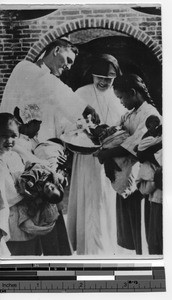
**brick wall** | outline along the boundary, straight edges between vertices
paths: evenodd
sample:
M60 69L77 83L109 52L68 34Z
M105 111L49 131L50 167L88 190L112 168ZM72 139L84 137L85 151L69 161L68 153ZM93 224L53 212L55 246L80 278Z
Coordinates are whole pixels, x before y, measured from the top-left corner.
M85 42L97 37L102 37L106 35L130 35L146 44L154 53L161 62L162 57L161 50L162 35L161 34L161 16L153 15L149 15L144 13L138 12L131 8L131 5L76 5L64 5L66 6L57 5L55 11L43 17L37 19L24 21L18 21L10 10L0 10L0 36L1 40L0 49L0 100L1 100L4 88L11 72L13 68L18 62L26 57L33 61L47 44L51 41L60 36L69 35L72 42L77 43Z

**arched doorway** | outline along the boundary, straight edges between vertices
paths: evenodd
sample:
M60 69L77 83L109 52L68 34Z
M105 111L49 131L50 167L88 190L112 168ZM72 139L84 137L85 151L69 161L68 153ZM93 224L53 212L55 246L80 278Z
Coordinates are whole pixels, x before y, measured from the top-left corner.
M146 45L132 37L124 36L110 36L108 37L95 39L86 43L79 44L75 45L79 48L79 54L72 69L63 76L62 80L70 86L74 91L78 88L91 82L92 77L89 71L91 63L94 59L94 55L100 53L106 53L110 54L114 56L118 59L121 69L123 73L135 73L139 75L143 78L147 85L151 95L160 113L162 109L162 68L161 64L157 58L150 50Z
M133 72L143 77L149 89L151 95L159 111L162 112L162 67L161 63L162 59L162 54L161 47L143 31L127 23L116 21L113 19L105 19L87 18L82 20L71 21L51 30L37 42L33 46L30 50L26 58L27 60L36 61L47 45L54 40L60 37L64 37L66 34L72 36L72 33L78 33L82 30L86 30L90 29L95 30L99 28L117 32L120 35L114 36L108 36L94 39L88 42L78 43L76 44L80 51L80 52L71 71L64 74L62 80L70 86L74 91L79 87L88 83L90 79L90 74L85 74L88 67L92 59L94 53L108 53L114 55L118 60L123 72Z

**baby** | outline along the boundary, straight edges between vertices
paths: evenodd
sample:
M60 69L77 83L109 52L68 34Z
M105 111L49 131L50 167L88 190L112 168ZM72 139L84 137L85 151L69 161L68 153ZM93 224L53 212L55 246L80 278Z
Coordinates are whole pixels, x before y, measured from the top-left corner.
M145 125L148 130L147 131L143 136L142 139L143 139L149 136L155 137L163 135L162 134L162 125L160 124L161 122L159 118L157 117L159 116L154 115L150 115L146 120Z
M111 126L111 127L106 124L100 124L94 128L90 128L90 133L91 133L90 137L96 145L97 144L105 144L106 142L108 145L112 137L114 141L114 135L116 136L116 140L115 138L117 144L120 144L126 137L126 132L123 126ZM125 135L125 138L124 137Z
M50 172L52 171L47 170L45 166L38 163L33 163L26 166L25 171L21 174L20 179L18 182L18 189L20 194L24 196L24 200L19 203L19 221L20 225L30 217L35 225L40 226L44 226L49 225L56 221L59 215L58 210L58 203L62 202L64 191L64 187L66 186L67 182L66 174L63 170L59 170L55 173Z
M140 190L142 194L153 195L156 188L162 190L162 127L160 119L156 116L152 115L147 118L145 124L148 130L143 136L138 146L137 145L135 150L140 163L140 168L137 180L136 179L138 189Z
M22 191L24 191L25 195L31 196L32 197L45 196L50 203L57 203L61 201L61 194L63 191L63 185L65 185L67 181L66 177L65 172L59 169L56 173L51 172L50 170L45 167L45 166L38 163L28 163L30 164L26 164L26 166L25 170L21 176L20 179L20 186Z
M147 129L146 133L142 136L142 140L141 140L140 144L135 146L134 151L135 151L140 162L143 163L144 161L148 161L153 164L159 166L159 164L155 157L155 153L162 149L162 125L160 120L158 116L154 115L150 115L147 119L146 118L145 125ZM152 145L146 144L144 146L144 139L146 142L146 138L149 138L147 137L152 137L157 139L157 142Z

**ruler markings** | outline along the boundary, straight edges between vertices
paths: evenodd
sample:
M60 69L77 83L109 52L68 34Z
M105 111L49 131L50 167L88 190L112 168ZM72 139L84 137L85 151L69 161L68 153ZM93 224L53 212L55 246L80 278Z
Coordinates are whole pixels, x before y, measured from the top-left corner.
M66 264L41 264L23 264L17 265L0 265L0 293L25 292L42 292L40 293L49 292L73 292L148 292L163 292L166 290L165 283L165 272L164 267L159 266L153 267L148 266L139 268L140 267L135 268L132 264L114 265L110 267L108 264L104 265L86 265L88 264L81 265L69 264L67 268Z
M107 283L107 289L117 289L118 284L117 283L116 281L110 281L108 282Z
M165 278L165 270L154 270L153 273L153 278L156 279L161 279Z

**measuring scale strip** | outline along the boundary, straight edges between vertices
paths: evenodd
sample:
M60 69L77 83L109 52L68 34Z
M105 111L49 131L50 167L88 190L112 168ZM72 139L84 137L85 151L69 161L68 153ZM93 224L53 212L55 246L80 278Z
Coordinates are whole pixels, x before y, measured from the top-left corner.
M152 267L148 266L139 268L119 266L113 267L107 266L101 266L101 268L89 265L88 267L79 265L74 266L72 271L72 265L68 268L64 265L60 265L56 264L52 266L50 265L30 265L4 265L0 265L0 292L4 293L9 292L71 292L126 292L128 291L133 292L166 291L165 282L165 271L164 267Z

